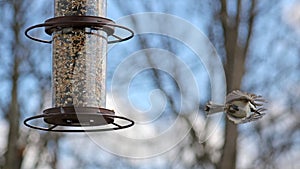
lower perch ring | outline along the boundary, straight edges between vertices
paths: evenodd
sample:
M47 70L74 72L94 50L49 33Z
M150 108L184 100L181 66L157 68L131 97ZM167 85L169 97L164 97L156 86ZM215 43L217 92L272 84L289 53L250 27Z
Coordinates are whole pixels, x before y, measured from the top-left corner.
M112 110L102 108L90 107L77 107L69 106L67 107L59 107L47 109L43 111L43 114L31 117L24 120L24 124L28 127L35 129L46 131L61 132L90 132L109 131L123 129L130 127L134 125L134 121L125 117L115 115L115 112ZM41 119L42 118L47 123L52 126L47 128L31 124L30 121ZM114 121L118 119L127 122L127 124L123 125L118 124ZM72 127L72 129L56 129L56 127ZM94 128L96 127L109 125L111 124L112 126L105 128ZM73 129L78 127L87 127L84 129Z

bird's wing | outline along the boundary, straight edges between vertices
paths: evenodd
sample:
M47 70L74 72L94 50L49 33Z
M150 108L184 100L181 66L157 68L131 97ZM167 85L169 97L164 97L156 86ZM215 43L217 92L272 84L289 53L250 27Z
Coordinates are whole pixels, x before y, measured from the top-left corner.
M250 101L255 107L258 106L262 106L264 101L265 103L266 101L266 100L262 98L262 96L250 93L248 93L242 92L238 90L235 90L233 91L226 96L226 103L230 103L237 100L243 100Z
M245 123L257 120L261 118L265 115L265 113L262 113L258 114L253 114L250 116L242 120L239 124Z
M262 114L252 114L251 116L244 118L236 118L232 116L228 115L227 116L229 120L236 124L241 124L253 121L255 121L261 118L266 114L264 113L260 113Z
M228 103L238 100L244 100L251 101L252 99L251 95L248 94L240 91L239 90L235 90L233 91L226 96L226 103Z

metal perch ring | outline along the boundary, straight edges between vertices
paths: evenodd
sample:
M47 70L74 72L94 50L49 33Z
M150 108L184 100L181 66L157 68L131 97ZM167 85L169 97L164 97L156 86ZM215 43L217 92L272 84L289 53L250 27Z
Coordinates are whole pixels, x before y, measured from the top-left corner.
M62 132L90 132L109 131L123 129L130 127L134 125L134 121L125 117L119 116L114 115L114 111L102 108L84 107L75 107L71 106L69 107L51 108L43 111L43 114L30 117L24 120L24 125L31 128L45 131ZM30 124L29 122L35 120L39 119L43 118L45 122L52 126L48 128ZM93 128L79 129L54 129L59 126L70 127L95 127ZM120 125L115 122L115 119L118 119L129 122L125 125ZM114 125L111 127L105 128L94 128L96 127L108 125L110 124ZM84 113L77 113L73 110L77 109L81 112L86 112ZM95 110L99 110L96 112L90 113Z
M61 30L64 28L91 28L95 30L102 30L106 32L108 36L112 36L116 40L112 40L108 41L108 44L116 43L124 41L131 39L134 35L134 32L130 29L124 26L119 25L115 24L115 22L109 19L103 17L89 16L61 16L63 17L59 17L51 18L47 20L42 24L38 24L30 27L25 30L25 34L28 38L33 40L36 41L46 43L52 43L52 40L45 40L34 37L28 33L31 31L37 28L45 27L45 31L48 35L52 35L53 32ZM115 34L115 28L118 28L127 31L129 35L125 37L121 37ZM86 33L90 34L90 31Z

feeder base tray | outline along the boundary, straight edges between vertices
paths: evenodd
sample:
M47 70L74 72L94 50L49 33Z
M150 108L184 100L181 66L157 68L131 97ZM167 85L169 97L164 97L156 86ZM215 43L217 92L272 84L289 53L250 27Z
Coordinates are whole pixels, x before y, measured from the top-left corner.
M114 111L112 110L102 108L90 107L79 107L69 106L67 107L57 107L44 110L43 114L27 118L24 122L25 125L31 128L47 131L62 132L95 132L104 131L117 130L126 128L130 127L134 125L133 121L127 118L120 116L116 116ZM36 125L32 125L29 121L37 120L43 118L43 121L48 124L48 127L43 127ZM116 118L117 119L128 122L124 125L120 125L115 122ZM59 129L56 127L69 127L67 128ZM85 129L78 129L78 127L82 127Z

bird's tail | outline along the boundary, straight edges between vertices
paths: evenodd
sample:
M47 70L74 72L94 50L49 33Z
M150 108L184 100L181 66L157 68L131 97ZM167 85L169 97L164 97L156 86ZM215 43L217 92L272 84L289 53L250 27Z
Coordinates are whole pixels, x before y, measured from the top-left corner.
M210 101L210 102L207 103L205 109L206 113L208 114L212 114L220 112L223 112L225 107L224 106L224 105L219 104L215 104Z

